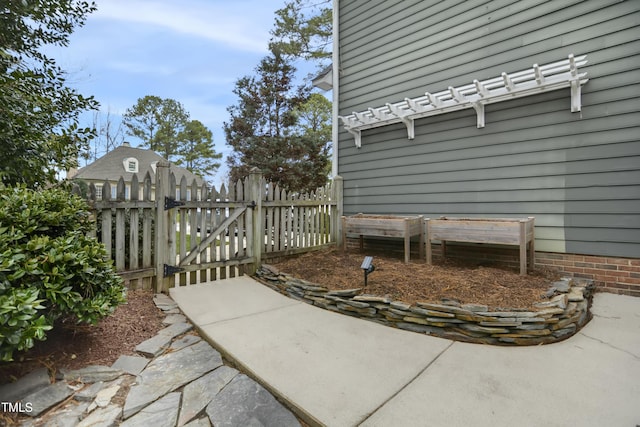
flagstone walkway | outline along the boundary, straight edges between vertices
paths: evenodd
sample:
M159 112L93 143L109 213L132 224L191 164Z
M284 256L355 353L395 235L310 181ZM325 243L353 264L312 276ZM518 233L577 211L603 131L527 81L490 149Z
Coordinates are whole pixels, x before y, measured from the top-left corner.
M169 325L154 337L138 345L135 349L141 356L122 356L111 366L91 366L75 371L62 372L55 383L51 383L46 368L39 369L22 378L16 383L0 386L0 401L13 403L10 410L19 411L29 417L21 425L27 427L49 426L70 427L108 427L118 425L128 427L217 426L245 426L250 425L301 426L296 417L259 384L234 368L225 364L219 352L193 332L193 327L179 311L177 306L167 295L155 295L154 302L166 315L164 322Z

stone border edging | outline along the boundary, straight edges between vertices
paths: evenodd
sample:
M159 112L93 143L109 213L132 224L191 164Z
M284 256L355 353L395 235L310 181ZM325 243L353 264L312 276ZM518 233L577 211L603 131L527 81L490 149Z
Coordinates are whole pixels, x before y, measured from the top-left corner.
M412 305L382 297L362 294L362 288L343 290L333 290L292 276L264 263L255 274L260 282L281 293L295 299L329 310L379 323L388 326L458 341L496 345L536 345L557 342L572 336L592 318L589 310L595 286L591 279L565 278L552 283L545 295L547 299L535 304L536 309L530 311L518 309L491 309L486 305L464 304L451 300L443 300L440 304L421 302Z

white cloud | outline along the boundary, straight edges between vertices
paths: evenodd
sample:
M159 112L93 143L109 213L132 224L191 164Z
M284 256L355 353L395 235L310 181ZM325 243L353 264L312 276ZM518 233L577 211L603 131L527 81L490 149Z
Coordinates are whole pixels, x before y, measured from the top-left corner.
M94 18L130 22L158 26L168 30L190 35L218 42L231 48L254 52L266 52L269 38L268 30L270 25L265 26L264 19L273 22L273 3L258 0L250 1L210 1L191 0L179 2L168 0L164 1L134 0L106 0L98 4L98 11L94 14Z
M168 66L134 61L113 60L106 64L110 69L135 74L143 74L147 75L152 74L157 74L167 76L174 73L174 69Z

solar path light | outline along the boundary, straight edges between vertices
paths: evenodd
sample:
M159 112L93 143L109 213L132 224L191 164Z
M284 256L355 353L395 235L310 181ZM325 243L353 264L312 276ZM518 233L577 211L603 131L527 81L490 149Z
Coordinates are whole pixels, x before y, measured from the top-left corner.
M373 257L371 256L366 256L364 259L360 268L364 271L364 284L365 288L367 286L368 276L371 273L375 270L375 266L373 264Z

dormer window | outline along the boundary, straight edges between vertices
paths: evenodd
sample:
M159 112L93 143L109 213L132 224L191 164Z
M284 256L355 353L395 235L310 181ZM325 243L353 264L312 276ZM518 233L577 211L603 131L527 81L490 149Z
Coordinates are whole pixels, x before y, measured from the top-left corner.
M135 158L127 158L123 160L123 165L125 169L126 172L133 173L138 173L139 171L139 163L137 159Z

